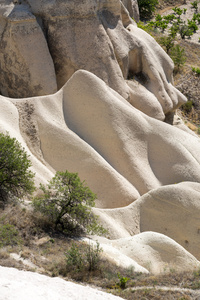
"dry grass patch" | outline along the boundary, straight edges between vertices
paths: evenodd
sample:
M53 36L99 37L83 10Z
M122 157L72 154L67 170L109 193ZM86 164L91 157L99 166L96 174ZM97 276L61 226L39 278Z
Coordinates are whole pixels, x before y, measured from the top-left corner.
M158 276L139 273L134 272L134 269L126 269L120 268L113 264L102 256L100 251L100 258L95 268L91 270L88 263L87 258L88 245L80 239L69 238L68 236L52 230L48 226L48 220L41 220L40 216L36 216L30 211L18 205L13 206L7 206L5 210L0 210L0 227L4 224L10 224L18 230L21 243L16 245L9 245L0 248L0 265L39 272L53 277L59 276L67 280L73 280L86 283L127 299L190 299L190 293L175 291L161 291L161 286L195 289L200 289L200 271L191 272L177 273L175 271ZM80 268L73 264L71 265L67 263L67 254L71 251L73 255L72 247L75 243L80 254L84 258ZM124 289L120 284L120 278L128 279L125 283ZM10 254L16 253L15 257L19 257L21 261L13 258ZM133 288L140 288L140 290L133 290ZM151 289L147 288L151 285Z

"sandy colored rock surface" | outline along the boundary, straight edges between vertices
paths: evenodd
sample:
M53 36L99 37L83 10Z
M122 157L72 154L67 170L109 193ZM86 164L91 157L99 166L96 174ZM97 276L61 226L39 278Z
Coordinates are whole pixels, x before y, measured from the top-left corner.
M55 300L67 299L74 300L103 300L101 299L110 300L119 300L123 298L115 296L110 294L85 286L66 281L60 278L52 278L32 272L28 272L20 271L12 268L0 267L0 300L28 300L44 300L42 299Z

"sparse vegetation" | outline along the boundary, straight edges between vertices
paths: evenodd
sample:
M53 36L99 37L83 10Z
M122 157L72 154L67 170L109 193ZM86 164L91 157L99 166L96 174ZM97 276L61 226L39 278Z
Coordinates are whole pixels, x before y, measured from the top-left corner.
M15 226L8 223L6 224L0 224L0 248L3 247L10 245L9 246L17 245L21 243L18 230L15 227Z

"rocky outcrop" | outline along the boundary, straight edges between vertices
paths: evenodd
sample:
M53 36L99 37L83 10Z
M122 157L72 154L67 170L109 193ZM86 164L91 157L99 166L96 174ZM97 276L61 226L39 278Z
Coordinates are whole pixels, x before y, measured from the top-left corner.
M52 94L62 87L77 70L82 69L89 71L97 76L134 106L148 115L161 120L165 120L165 115L171 113L186 100L172 85L172 77L173 63L153 38L138 28L131 17L138 18L137 2L131 0L122 2L118 0L106 1L93 0L89 1L49 1L23 0L15 4L8 0L6 4L0 4L1 26L0 34L1 44L1 60L0 87L2 95L16 98Z

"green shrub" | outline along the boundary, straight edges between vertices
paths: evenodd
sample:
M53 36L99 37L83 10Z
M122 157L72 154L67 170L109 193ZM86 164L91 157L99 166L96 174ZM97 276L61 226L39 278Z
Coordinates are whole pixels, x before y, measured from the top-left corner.
M176 14L178 15L178 18L180 18L181 14L182 16L183 10L177 7L176 7L172 9L175 13Z
M177 23L173 23L170 29L169 30L169 35L173 38L175 39L176 36L179 31L179 25Z
M170 14L163 17L166 21L172 22L175 18L176 18L174 14Z
M77 244L73 243L70 249L65 253L66 257L66 262L67 268L73 268L75 272L76 271L81 271L83 269L84 265L84 260L83 255L82 255L80 250Z
M186 111L184 112L188 113L192 110L193 102L194 101L190 100L188 101L183 105L182 106L183 111Z
M198 68L192 67L192 71L198 76L200 76L200 68L196 67Z
M5 225L0 224L0 248L6 246L13 246L21 243L21 241L19 237L19 234L15 227L15 226L8 224L3 224Z
M174 46L174 39L170 36L163 36L158 39L158 43L165 48L167 53L169 54L170 49Z
M183 66L186 60L185 53L185 52L184 48L183 48L178 45L177 45L173 47L170 52L170 56L172 59L174 63L175 67L175 71L179 71L181 67L182 66Z
M179 27L179 33L182 39L184 39L186 36L189 37L192 35L193 35L193 30L192 30L185 24Z
M125 289L126 288L126 284L128 280L131 280L128 278L120 275L120 273L118 273L119 283L117 284L121 287L119 288Z
M88 269L89 271L93 271L98 268L98 267L100 260L100 254L103 250L100 247L99 243L97 241L96 246L96 248L93 244L89 244L86 250L86 260L88 264Z
M197 12L198 10L198 5L199 1L195 1L190 3L192 5L192 9L193 7Z
M147 32L147 33L151 35L154 27L154 22L148 22L145 24L144 22L140 21L137 23L137 27L142 29Z
M188 28L192 30L194 32L196 32L198 29L198 27L195 21L191 20L187 20L188 22Z
M156 9L157 4L158 6L158 0L138 0L138 4L140 15L141 20L150 19L155 11Z
M98 242L97 241L96 246L91 244L81 243L74 243L73 241L71 248L65 253L66 259L66 263L67 269L71 269L72 267L75 272L86 270L91 271L97 270L99 268L99 264L101 259L100 254L103 251Z
M18 141L14 138L12 138L7 134L0 133L0 201L4 205L7 200L13 198L21 198L26 195L32 193L34 189L34 183L33 179L34 175L29 169L31 165L30 161L27 154Z
M61 231L68 234L95 233L99 234L106 233L102 226L98 225L98 218L92 212L92 208L95 204L96 195L86 186L84 180L82 183L77 173L71 173L66 171L64 172L57 172L47 186L41 185L40 187L43 192L43 195L34 199L33 202L33 206L35 210L41 212L45 216L52 222L52 226Z

